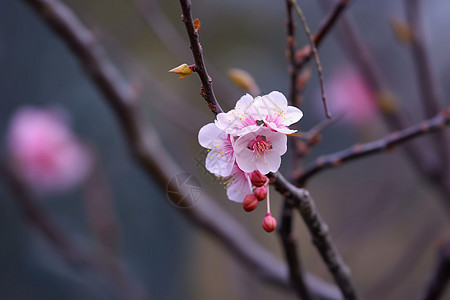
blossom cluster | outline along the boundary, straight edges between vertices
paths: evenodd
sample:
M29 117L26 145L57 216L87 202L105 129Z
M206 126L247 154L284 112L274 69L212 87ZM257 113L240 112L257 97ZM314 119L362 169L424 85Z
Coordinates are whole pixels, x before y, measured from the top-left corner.
M226 113L221 113L217 115L214 123L209 123L200 129L198 138L200 145L209 150L206 159L205 166L207 170L218 177L228 177L227 186L227 195L229 199L236 202L243 203L245 209L248 201L243 199L250 199L249 195L255 195L251 178L255 174L265 174L278 171L281 164L281 157L287 150L287 135L297 132L288 128L292 124L298 122L304 114L297 108L289 105L286 98L281 92L274 91L267 95L255 97L246 94L237 101L235 108ZM264 194L259 191L259 201Z

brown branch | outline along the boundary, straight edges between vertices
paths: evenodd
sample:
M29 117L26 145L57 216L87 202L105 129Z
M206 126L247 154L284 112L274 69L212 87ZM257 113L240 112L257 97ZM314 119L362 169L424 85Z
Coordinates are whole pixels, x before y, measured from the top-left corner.
M291 201L291 205L297 209L301 215L311 235L313 242L341 291L345 299L360 299L359 293L352 279L350 270L343 260L332 240L329 232L327 224L323 221L316 208L313 200L309 192L304 189L297 188L291 184L279 173L270 174L271 179L276 189L285 197Z
M308 39L310 45L310 49L312 49L312 53L316 66L319 78L320 87L322 98L323 105L326 117L331 119L331 115L329 111L326 98L322 68L317 49L309 27L307 23L306 19L299 5L296 0L290 0L294 6L296 10Z
M418 83L420 89L423 107L425 113L425 117L429 118L436 114L441 110L441 106L443 102L439 94L435 76L425 43L425 39L423 29L423 24L420 4L420 0L404 0L410 29L412 33L411 48L415 64ZM441 132L433 136L433 141L442 161L439 174L443 181L448 174L449 161L448 154L448 145L445 133Z
M194 58L196 70L201 80L202 84L202 90L201 94L207 102L210 109L215 115L223 111L216 99L213 89L212 80L208 73L204 62L202 46L200 45L198 36L199 34L197 30L194 27L193 21L191 13L191 0L179 0L182 8L182 19L185 25L190 41L190 45Z
M314 175L326 169L340 166L345 162L383 151L392 149L396 146L417 137L433 132L441 130L450 123L450 108L435 116L435 117L400 131L390 134L385 137L375 141L363 144L356 145L332 154L320 157L300 175L296 182L299 185L303 185Z
M318 48L321 43L325 37L331 30L334 26L339 18L348 6L351 0L341 0L336 3L324 20L318 31L314 34L313 38L315 46ZM311 59L313 54L310 47L307 49L303 49L299 50L299 54L301 54L301 60L297 64L297 68L302 69L305 64Z
M436 300L440 298L444 293L447 285L450 278L450 242L447 242L439 249L437 261L430 277L424 292L419 299L426 300Z
M301 265L301 261L298 254L297 245L296 239L292 233L293 209L294 208L292 204L286 197L283 201L283 205L280 224L279 229L279 233L287 263L289 268L289 275L292 285L300 299L307 300L312 299L312 298L308 289L304 282L304 278L303 269Z
M104 96L106 101L110 104L122 128L134 159L142 167L149 177L156 179L161 187L166 188L172 177L182 171L164 149L156 132L149 124L143 122L138 108L131 97L134 93L128 93L130 88L117 74L114 68L106 61L102 50L91 33L66 6L57 0L23 0L33 7L42 19L47 22L50 27L58 33L59 37L69 45L71 49ZM201 203L191 208L179 211L190 221L215 238L238 260L258 277L282 288L290 288L286 266L268 251L257 243L245 229L212 201L209 197L204 194ZM320 299L340 299L335 287L310 274L306 274L306 281L313 294ZM170 186L170 190L177 191L178 186Z

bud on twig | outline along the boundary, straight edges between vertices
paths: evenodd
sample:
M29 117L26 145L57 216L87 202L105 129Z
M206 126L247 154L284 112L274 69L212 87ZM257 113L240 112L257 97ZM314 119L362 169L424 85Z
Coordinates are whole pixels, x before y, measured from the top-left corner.
M264 200L267 196L267 188L266 186L262 186L255 189L254 194L259 201L260 201Z
M260 89L251 75L247 72L241 69L235 68L228 70L228 75L229 77L235 85L242 89L253 96L257 96L261 93Z
M179 66L169 70L169 72L174 73L178 75L180 75L180 78L178 79L182 79L191 74L192 74L193 70L195 66L190 66L184 63Z
M275 230L277 225L276 219L269 213L267 213L266 216L263 221L262 225L263 229L267 232L271 232Z
M245 211L250 212L254 210L257 206L259 201L258 200L254 194L250 194L245 197L243 203L243 207Z
M250 174L250 179L253 186L259 187L263 186L267 181L268 180L267 176L263 175L260 171L256 170Z

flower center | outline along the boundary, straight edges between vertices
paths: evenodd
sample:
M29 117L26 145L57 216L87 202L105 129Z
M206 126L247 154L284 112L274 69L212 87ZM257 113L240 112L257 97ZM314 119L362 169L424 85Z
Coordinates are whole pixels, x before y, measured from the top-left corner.
M248 149L252 150L255 157L256 156L257 161L258 160L265 158L264 157L265 152L269 152L272 148L272 143L265 138L267 137L260 135L258 135L255 140L253 140L249 142Z

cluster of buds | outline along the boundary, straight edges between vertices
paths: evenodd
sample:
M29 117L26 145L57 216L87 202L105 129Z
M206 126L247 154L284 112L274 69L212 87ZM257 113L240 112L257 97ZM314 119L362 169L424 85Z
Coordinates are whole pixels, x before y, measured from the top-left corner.
M267 213L263 221L262 225L263 229L267 232L273 232L276 228L276 219L271 215L270 210L270 200L268 186L269 180L267 176L256 170L250 174L250 178L251 182L254 187L253 193L246 196L243 201L243 209L248 212L254 211L260 202L267 198Z

